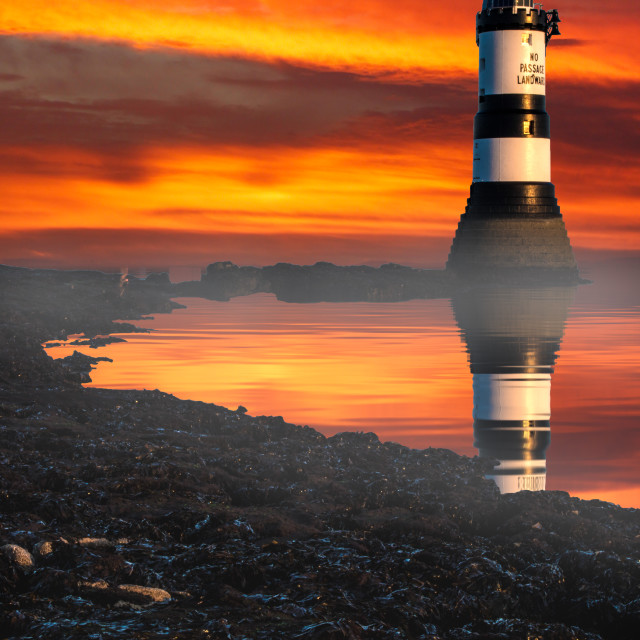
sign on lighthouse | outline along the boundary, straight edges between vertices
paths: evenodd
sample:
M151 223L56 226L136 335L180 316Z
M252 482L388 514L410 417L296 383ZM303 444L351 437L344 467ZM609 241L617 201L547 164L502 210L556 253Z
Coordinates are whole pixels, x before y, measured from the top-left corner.
M550 120L546 110L546 48L552 36L559 35L557 11L546 11L532 0L485 0L476 20L476 39L479 51L478 94L478 111L474 120L472 185L467 208L461 219L446 268L456 274L474 277L490 273L511 274L534 270L540 275L550 275L570 280L577 278L577 268L555 196L555 188L551 181L550 142Z

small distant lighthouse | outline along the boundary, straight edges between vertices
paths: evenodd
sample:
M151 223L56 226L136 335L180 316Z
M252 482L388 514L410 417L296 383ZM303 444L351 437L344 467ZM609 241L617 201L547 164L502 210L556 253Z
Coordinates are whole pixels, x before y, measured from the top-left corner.
M543 11L542 5L531 0L485 0L476 20L476 38L479 49L479 108L474 120L473 177L467 207L460 221L447 263L447 270L463 277L541 275L574 282L578 276L577 267L551 182L550 159L550 120L546 110L546 47L553 35L559 35L557 10Z

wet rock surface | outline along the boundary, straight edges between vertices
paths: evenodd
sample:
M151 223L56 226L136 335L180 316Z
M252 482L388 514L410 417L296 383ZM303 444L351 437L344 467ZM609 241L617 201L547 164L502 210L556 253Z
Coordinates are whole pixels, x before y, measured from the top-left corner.
M103 293L90 299L92 328L83 327L86 311L63 273L54 277L46 311L28 293L42 288L21 274L23 286L0 311L4 341L0 353L0 629L1 638L102 639L196 638L267 639L398 638L440 640L530 639L557 640L636 639L640 621L640 512L599 501L582 501L561 492L522 493L503 496L483 476L489 463L437 449L412 450L365 433L347 433L328 438L309 428L288 424L280 417L262 417L205 403L185 401L158 391L120 391L82 388L79 373L46 356L39 344L68 334L103 335L114 319L167 310L166 279L155 278L149 298L129 292L110 297L112 281Z
M33 556L25 549L15 544L4 544L0 549L4 556L9 560L11 564L24 570L32 570L34 563Z

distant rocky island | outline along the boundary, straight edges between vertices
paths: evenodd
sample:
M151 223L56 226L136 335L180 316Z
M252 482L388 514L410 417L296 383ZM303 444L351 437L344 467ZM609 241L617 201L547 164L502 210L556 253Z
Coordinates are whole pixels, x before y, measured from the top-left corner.
M492 462L466 458L442 449L413 450L393 443L381 443L373 433L346 433L327 438L310 428L289 424L281 416L251 416L244 410L182 400L159 391L124 391L83 388L96 358L79 354L59 360L50 359L41 346L77 334L79 342L98 347L114 333L136 332L135 319L176 309L175 297L198 296L221 300L262 291L290 301L343 300L389 301L423 297L447 297L464 286L445 272L386 265L381 268L277 265L260 269L215 262L198 282L172 284L164 273L139 278L85 271L56 271L0 267L0 629L1 638L78 639L281 639L562 640L635 640L640 622L640 510L573 498L563 492L525 492L501 496L493 483L483 478Z
M519 284L524 286L557 284L562 285L582 283L575 273L551 269L520 269L509 274L505 271L491 272L478 270L474 277L461 277L448 270L418 269L391 263L376 268L369 266L339 266L325 262L304 266L282 263L265 267L238 266L230 262L216 262L208 266L200 281L174 285L178 295L191 295L218 300L226 300L236 296L262 292L272 293L280 300L288 302L345 302L356 301L379 302L393 302L414 299L451 297L458 290L491 284Z
M227 300L233 297L258 293L272 293L280 300L288 302L316 302L320 301L341 302L359 301L378 302L392 302L418 298L430 298L449 297L456 286L456 279L445 271L417 269L395 264L385 264L377 268L366 266L339 266L325 262L304 266L282 263L265 267L238 266L230 262L216 262L207 267L200 281L180 283L174 286L179 295L190 295L218 300Z

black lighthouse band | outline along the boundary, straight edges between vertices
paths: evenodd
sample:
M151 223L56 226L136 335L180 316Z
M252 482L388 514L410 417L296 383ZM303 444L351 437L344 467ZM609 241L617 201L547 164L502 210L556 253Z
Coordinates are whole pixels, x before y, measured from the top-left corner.
M474 140L486 138L526 138L533 137L550 139L550 120L548 114L527 111L503 110L486 110L475 115L474 123Z

